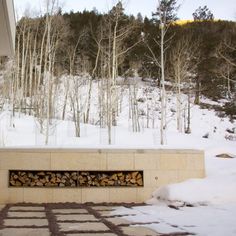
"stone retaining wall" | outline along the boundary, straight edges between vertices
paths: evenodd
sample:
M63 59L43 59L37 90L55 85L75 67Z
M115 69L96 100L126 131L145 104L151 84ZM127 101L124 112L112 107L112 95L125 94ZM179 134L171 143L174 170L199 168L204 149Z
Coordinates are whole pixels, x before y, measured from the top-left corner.
M0 149L0 204L5 203L16 203L20 202L43 203L72 202L82 203L89 202L138 202L142 202L150 198L153 191L163 185L180 182L192 178L202 178L205 176L204 155L204 151L188 150L128 150L122 149L118 150L110 149L104 150L92 149ZM112 187L106 188L102 187L72 188L15 188L9 187L9 170L56 171L134 171L138 170L143 172L144 187Z

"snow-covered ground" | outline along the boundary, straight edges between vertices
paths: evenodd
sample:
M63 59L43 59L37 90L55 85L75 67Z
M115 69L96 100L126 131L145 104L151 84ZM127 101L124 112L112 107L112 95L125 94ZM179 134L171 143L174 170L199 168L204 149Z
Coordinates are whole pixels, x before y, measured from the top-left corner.
M232 141L228 141L224 139L225 129L233 126L228 121L220 122L220 118L214 117L207 114L202 121L200 117L198 122L193 117L193 123L192 134L186 134L177 132L174 128L168 130L166 139L168 144L160 147L160 138L159 129L149 129L145 128L139 133L134 133L129 126L127 119L126 118L126 123L113 128L112 133L112 145L107 145L107 129L101 129L97 126L88 124L81 124L81 138L76 138L74 134L74 124L70 121L56 121L55 127L50 138L49 147L55 147L94 148L143 148L175 148L179 149L183 148L190 149L206 149L218 147L229 148L235 146L236 142ZM10 126L11 121L10 112L5 112L0 115L0 146L5 147L44 147L45 135L40 134L38 124L34 117L22 115L13 118L14 127ZM215 124L216 126L218 121L218 133L210 132ZM201 137L209 130L210 136L208 139ZM200 109L195 112L202 112Z
M184 207L178 210L173 209L168 207L164 205L154 206L137 207L130 209L127 208L123 209L118 209L112 214L117 214L121 215L123 214L128 215L123 217L128 220L133 222L137 222L136 226L140 226L140 222L142 227L146 227L151 229L161 234L181 235L181 233L189 233L186 235L211 236L235 236L236 234L235 218L236 208L236 204L226 204L228 205L212 206L188 207Z
M137 90L138 109L140 114L139 121L141 132L135 134L132 130L132 122L129 118L129 91L128 87L123 85L122 90L118 89L119 97L120 111L117 123L117 127L113 127L112 134L112 145L108 147L107 129L100 129L99 125L98 98L98 84L94 81L92 93L90 115L90 124L81 124L81 137L76 139L74 125L72 121L72 116L69 101L67 106L66 119L65 121L60 120L65 94L63 83L57 98L56 109L57 118L53 123L49 140L49 146L54 147L84 147L131 148L189 148L202 149L218 147L220 143L223 147L235 146L235 142L226 141L225 136L227 134L226 129L231 129L236 127L235 122L231 122L227 117L223 118L217 117L215 110L202 109L198 106L191 104L191 134L179 133L176 128L177 124L176 119L176 98L173 92L168 92L167 107L167 121L166 146L160 146L160 92L158 88L150 86L146 83L139 81L136 86ZM0 146L5 147L43 147L45 142L45 136L39 132L39 121L34 117L17 113L13 119L11 116L11 106L6 106L4 110L0 113ZM85 107L88 86L81 87L81 107ZM186 125L187 108L187 97L182 95L182 101L183 117L185 113L185 121L182 126ZM210 99L202 98L202 102L211 103ZM147 126L147 115L149 109L149 121ZM201 138L207 134L208 138Z
M236 226L235 222L236 210L236 158L228 159L216 158L217 154L225 153L236 154L236 145L232 146L233 147L224 149L220 148L210 149L206 150L206 167L207 177L204 179L196 179L188 180L182 183L164 186L154 192L152 199L147 200L148 206L134 207L130 209L126 208L119 208L111 214L120 215L126 215L122 216L138 226L140 222L145 227L150 228L160 233L166 234L171 233L180 233L187 232L191 234L203 236L224 236L222 235L232 236L236 235Z

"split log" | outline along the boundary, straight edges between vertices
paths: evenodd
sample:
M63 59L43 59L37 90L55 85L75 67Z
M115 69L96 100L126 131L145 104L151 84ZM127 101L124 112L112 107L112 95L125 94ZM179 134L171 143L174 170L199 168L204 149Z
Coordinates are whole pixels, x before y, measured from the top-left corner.
M142 172L136 171L105 172L98 171L94 172L86 171L79 172L73 171L38 171L11 171L9 181L9 185L15 187L95 187L93 186L100 187L127 186L132 187L139 186L143 186L143 179Z

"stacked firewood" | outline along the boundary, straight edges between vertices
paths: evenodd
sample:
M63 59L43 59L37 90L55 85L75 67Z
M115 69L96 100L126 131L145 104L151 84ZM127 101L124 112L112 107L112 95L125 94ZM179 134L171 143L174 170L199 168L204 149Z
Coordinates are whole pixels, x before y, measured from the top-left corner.
M10 173L10 186L19 187L71 187L77 187L78 172L58 172L46 171L36 172L22 171L18 171L16 172L14 171Z
M141 173L137 171L133 172L98 172L100 173L92 172L80 172L78 182L79 180L79 186L88 186L86 187L93 186L101 187L110 186L143 186L143 178Z
M90 171L84 171L80 172L74 171L21 171L10 171L9 182L10 187L105 187L109 186L134 187L143 186L143 178L142 173L138 171L110 172L104 171L105 172L97 171L96 172Z

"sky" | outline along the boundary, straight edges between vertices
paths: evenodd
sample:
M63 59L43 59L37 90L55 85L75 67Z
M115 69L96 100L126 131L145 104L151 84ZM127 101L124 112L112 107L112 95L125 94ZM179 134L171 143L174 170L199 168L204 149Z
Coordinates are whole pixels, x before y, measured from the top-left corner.
M214 15L216 19L232 20L235 21L236 19L236 0L178 0L178 2L181 6L178 13L178 17L181 19L192 19L192 14L199 6L203 6L207 5ZM93 10L94 7L100 12L106 12L115 4L116 0L62 0L63 6L64 11L68 12L72 10L75 12L79 11L88 10ZM144 16L151 17L152 12L156 10L158 0L124 0L126 8L126 13L136 15L140 12ZM24 10L28 5L33 10L40 11L43 0L14 0L18 16L22 16Z

